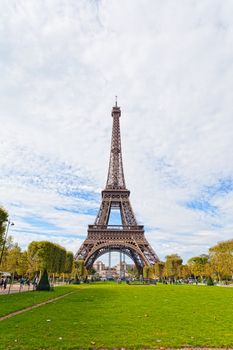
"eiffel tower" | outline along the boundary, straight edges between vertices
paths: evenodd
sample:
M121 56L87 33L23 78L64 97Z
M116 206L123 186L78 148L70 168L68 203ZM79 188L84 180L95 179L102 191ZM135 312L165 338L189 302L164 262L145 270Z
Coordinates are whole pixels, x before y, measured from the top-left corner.
M153 265L159 259L154 251L144 236L144 225L138 225L129 199L130 195L130 191L126 188L124 176L122 157L120 129L120 121L121 111L116 99L115 105L112 109L113 125L109 166L107 180L105 188L102 192L102 200L99 211L96 217L94 225L88 225L88 235L75 256L76 260L83 260L87 269L91 268L95 260L104 254L113 251L117 251L124 254L133 260L140 274L144 266ZM110 212L115 209L119 210L122 224L120 225L109 225Z

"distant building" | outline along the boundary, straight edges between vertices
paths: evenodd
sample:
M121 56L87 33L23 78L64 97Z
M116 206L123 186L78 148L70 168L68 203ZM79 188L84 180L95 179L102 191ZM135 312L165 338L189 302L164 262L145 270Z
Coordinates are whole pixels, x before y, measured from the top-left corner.
M109 267L105 265L102 261L98 260L93 265L93 267L98 275L102 278L111 279L109 278L114 278L114 279L127 277L129 276L128 271L132 269L134 266L134 264L128 264L124 262L121 263L121 266L119 262L116 266L114 266L109 269Z
M127 277L129 276L128 271L134 267L134 265L132 264L128 264L125 262L120 263L122 264L118 263L116 266L116 271L119 277Z
M116 270L119 275L121 274L119 273L125 273L127 270L127 264L124 262L120 263L122 264L118 263L116 266Z
M105 264L101 261L96 261L93 265L93 267L99 275L100 273L101 275L101 271L102 273L105 269Z

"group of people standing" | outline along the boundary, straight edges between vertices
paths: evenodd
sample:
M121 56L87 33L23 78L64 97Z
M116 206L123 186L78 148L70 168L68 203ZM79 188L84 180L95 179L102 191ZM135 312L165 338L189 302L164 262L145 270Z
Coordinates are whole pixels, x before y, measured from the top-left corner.
M27 285L29 289L30 287L30 279L27 277L23 278L25 277L22 277L19 282L20 282L20 289L21 289L25 286L23 285Z
M18 290L19 292L24 290L24 287L28 287L25 290L31 290L31 285L33 286L33 290L36 290L39 280L39 276L37 274L31 281L29 277L30 276L21 277L19 280L18 278L19 288ZM5 291L7 288L8 283L9 285L9 293L11 289L12 290L15 292L17 289L17 284L13 286L13 282L12 278L13 278L15 282L15 279L12 277L2 275L1 277L0 275L0 291Z
M23 289L24 286L28 286L28 289L30 289L30 285L32 284L33 285L33 289L37 289L36 288L38 284L38 281L39 279L37 275L35 276L34 277L32 281L31 282L29 277L23 277L19 280L20 284L20 289Z

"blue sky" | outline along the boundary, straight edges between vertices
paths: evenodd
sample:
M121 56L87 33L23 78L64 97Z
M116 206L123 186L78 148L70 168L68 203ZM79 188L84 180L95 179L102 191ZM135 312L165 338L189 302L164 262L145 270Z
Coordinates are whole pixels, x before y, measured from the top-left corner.
M161 259L172 253L178 253L185 259L197 254L207 253L209 247L222 240L232 238L233 228L233 110L232 106L233 94L233 2L229 0L180 1L160 0L95 0L75 1L67 0L33 1L13 0L1 2L0 30L0 204L6 208L15 224L10 231L24 249L31 240L50 239L76 252L86 235L87 225L93 223L98 210L107 175L111 136L111 110L116 94L122 110L121 125L124 169L127 187L131 190L131 202L139 223L145 224L146 236Z

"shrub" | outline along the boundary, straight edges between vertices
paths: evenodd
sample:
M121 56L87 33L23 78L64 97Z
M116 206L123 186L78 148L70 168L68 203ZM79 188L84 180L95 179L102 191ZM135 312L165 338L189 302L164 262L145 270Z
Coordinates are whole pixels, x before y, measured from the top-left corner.
M38 291L49 291L51 289L48 277L47 269L43 270L40 280L36 289Z
M214 284L214 282L212 278L210 277L208 277L207 282L207 286L213 286Z

